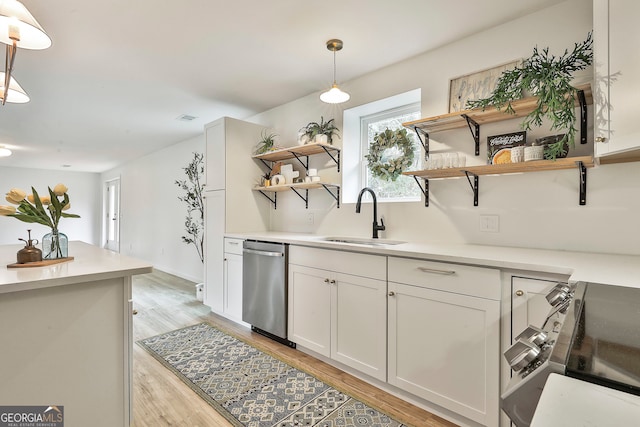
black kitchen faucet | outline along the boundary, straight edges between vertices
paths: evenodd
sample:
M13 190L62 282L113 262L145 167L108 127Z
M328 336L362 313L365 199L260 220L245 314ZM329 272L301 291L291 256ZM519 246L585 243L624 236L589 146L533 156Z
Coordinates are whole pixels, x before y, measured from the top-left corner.
M373 225L372 238L378 238L378 231L384 231L385 227L383 219L381 217L381 223L382 224L378 225L377 218L377 199L375 193L372 189L368 187L364 187L360 192L357 200L356 209L356 213L360 213L361 207L361 201L362 197L365 192L369 192L372 196L373 202Z

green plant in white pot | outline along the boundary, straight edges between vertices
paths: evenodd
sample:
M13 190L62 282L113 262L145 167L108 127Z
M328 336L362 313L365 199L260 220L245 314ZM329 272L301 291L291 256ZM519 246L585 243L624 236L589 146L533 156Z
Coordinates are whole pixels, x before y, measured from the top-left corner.
M566 154L565 143L574 146L576 130L575 100L577 96L577 89L572 86L573 74L577 71L582 70L591 65L593 60L593 35L589 33L585 41L575 44L571 53L567 50L559 57L549 54L549 47L539 50L535 46L532 56L524 61L514 69L503 72L499 78L494 92L487 98L467 102L467 108L484 108L492 106L499 110L504 108L506 112L514 114L511 102L521 98L524 92L538 97L536 108L526 116L521 127L526 130L541 126L545 117L551 122L550 130L561 130L566 132L565 137L546 147L545 154L546 159L554 159Z
M339 129L335 126L333 118L325 122L322 115L320 122L310 122L300 130L307 138L308 142L319 142L333 144L333 137L334 135L339 137Z

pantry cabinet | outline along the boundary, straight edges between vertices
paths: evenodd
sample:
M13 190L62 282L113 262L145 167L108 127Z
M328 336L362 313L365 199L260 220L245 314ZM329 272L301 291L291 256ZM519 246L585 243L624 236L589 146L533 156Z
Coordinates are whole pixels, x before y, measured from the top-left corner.
M640 28L637 23L640 12L640 2L633 0L594 0L594 45L595 89L595 153L602 163L628 160L640 160L640 129L636 124L637 95L640 91L640 57L637 53L637 49L640 44Z
M382 381L386 381L386 257L292 246L289 253L289 339L298 345L323 355Z
M499 398L500 304L501 284L499 270L409 259L389 257L388 264L389 283L388 324L388 383L484 425L497 425L499 416Z

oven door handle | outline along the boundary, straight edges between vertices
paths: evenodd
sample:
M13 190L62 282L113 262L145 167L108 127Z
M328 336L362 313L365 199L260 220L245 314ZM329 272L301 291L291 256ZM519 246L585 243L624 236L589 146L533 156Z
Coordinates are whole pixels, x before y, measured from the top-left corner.
M274 257L283 257L284 253L280 252L276 252L264 251L257 250L245 248L243 248L243 253L255 254L256 255Z

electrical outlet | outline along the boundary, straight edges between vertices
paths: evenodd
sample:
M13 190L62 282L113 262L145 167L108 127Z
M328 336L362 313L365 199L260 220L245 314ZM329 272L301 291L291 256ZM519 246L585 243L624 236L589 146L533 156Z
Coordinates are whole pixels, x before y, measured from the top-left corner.
M481 232L492 232L496 233L499 232L499 215L480 215L480 223L479 228Z
M310 212L308 212L307 215L307 225L313 225L314 223L314 213Z

